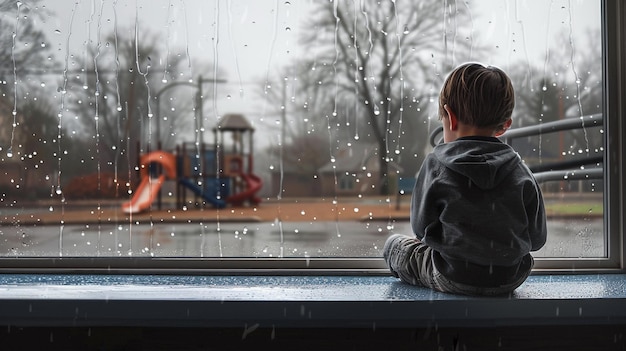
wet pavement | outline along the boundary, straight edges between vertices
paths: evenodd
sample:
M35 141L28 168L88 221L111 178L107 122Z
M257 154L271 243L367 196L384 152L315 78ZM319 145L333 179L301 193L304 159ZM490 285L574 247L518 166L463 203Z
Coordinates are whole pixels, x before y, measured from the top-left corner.
M338 198L325 200L306 199L272 200L253 206L231 207L219 209L211 207L176 209L166 203L161 210L156 208L139 214L127 214L122 211L120 202L95 202L41 203L36 206L8 206L0 209L0 255L17 256L147 256L170 257L174 256L201 257L315 257L323 256L346 257L378 257L387 236L393 233L411 234L409 219L409 196L400 199L389 197L374 197L360 200ZM549 234L546 246L536 253L536 257L605 257L606 243L601 213L582 217L549 216L548 225Z

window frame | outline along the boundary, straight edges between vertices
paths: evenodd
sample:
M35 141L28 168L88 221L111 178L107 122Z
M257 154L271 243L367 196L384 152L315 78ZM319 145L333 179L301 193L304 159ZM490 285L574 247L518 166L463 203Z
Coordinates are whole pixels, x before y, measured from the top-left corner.
M624 271L626 250L625 231L626 190L624 184L626 145L626 99L624 95L626 89L626 5L618 0L601 0L602 38L604 123L607 136L605 140L604 171L604 217L608 258L536 258L534 271L543 273L606 272ZM122 274L131 273L154 274L253 274L257 275L276 274L314 275L319 274L378 274L385 275L389 272L382 258L360 258L356 257L336 258L313 257L309 258L200 258L178 257L174 258L144 257L32 257L24 258L2 257L0 261L0 273L32 272L67 273L93 273Z
M626 27L623 22L626 18L626 7L622 2L614 0L603 0L601 4L602 61L604 118L604 131L610 131L610 136L605 137L604 172L604 217L607 258L536 258L534 271L547 272L607 272L624 271L625 266L624 255L626 248L624 240L625 230L624 214L626 197L624 185L624 157L626 150L626 126L624 119L624 114L626 105L623 96L626 86L625 42L626 34Z

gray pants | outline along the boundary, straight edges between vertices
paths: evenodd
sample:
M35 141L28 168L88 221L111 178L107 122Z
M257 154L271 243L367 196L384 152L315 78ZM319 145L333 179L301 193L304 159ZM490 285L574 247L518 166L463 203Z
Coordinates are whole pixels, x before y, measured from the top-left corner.
M478 287L454 282L444 277L436 268L433 263L432 256L433 250L416 238L400 234L394 234L389 237L386 242L383 251L383 256L392 274L406 283L430 288L436 291L469 295L486 295L490 296L507 294L512 292L525 281L528 275L522 277L513 283L497 287Z

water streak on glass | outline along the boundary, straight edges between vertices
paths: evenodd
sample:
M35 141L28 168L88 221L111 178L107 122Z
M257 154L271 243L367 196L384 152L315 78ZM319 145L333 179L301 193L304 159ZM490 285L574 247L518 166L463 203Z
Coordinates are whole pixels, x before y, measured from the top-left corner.
M376 79L374 75L368 76L373 70L371 66L373 49L372 32L370 26L368 14L365 8L363 0L360 0L360 6L361 12L365 20L364 25L368 35L368 49L365 55L367 59L367 63L364 68L365 72L363 75L364 79L366 79L372 82L373 96L376 96L377 90ZM375 101L372 101L374 108L377 108L377 105ZM358 140L359 138L358 134L355 136L355 140ZM367 99L365 102L366 105L370 103ZM358 128L356 132L358 133Z
M463 1L464 4L470 19L470 26L469 35L465 37L469 42L470 43L468 59L471 60L473 59L474 39L474 20L472 12L469 3L469 1Z
M12 125L10 141L6 156L9 158L13 158L13 148L15 133L17 126L17 89L18 85L17 74L17 68L15 56L16 45L16 40L18 33L20 14L20 8L22 4L19 0L16 4L17 8L16 13L16 17L14 31L12 34L12 42L11 55L13 67L13 74L14 84L13 88L14 98L14 104L12 114L13 121Z
M102 27L101 22L104 5L102 1L98 15L97 32L96 52L93 58L95 79L94 108L95 106L95 138L97 178L97 189L99 193L101 189L101 170L100 143L99 115L100 89L100 76L98 70L98 57L100 56L101 44L101 31ZM101 237L100 228L100 221L101 205L99 201L97 206L98 228L98 236L97 247L100 248ZM101 254L98 250L98 256Z
M568 35L570 52L570 62L571 69L575 79L576 89L576 99L578 107L579 118L581 122L581 126L582 128L585 141L585 150L588 157L590 153L590 146L587 130L584 124L584 115L583 108L581 100L581 88L580 90L581 79L576 68L575 61L574 57L576 52L574 43L573 32L573 25L571 8L572 8L570 0L568 3L568 21L569 31Z
M58 114L57 115L58 119L57 150L57 179L56 194L61 196L61 210L62 214L61 219L61 224L59 228L59 256L63 256L63 215L65 208L64 206L65 202L65 196L62 191L61 183L62 167L62 148L61 144L62 139L63 113L65 105L65 100L67 91L69 59L70 53L70 41L72 34L72 29L74 18L78 4L75 2L68 25L68 33L66 38L65 57L63 73L63 84L60 90L61 100Z
M518 23L520 29L522 40L522 46L524 50L524 57L526 61L527 65L527 72L531 86L534 84L532 76L532 71L530 65L531 65L531 61L529 56L529 52L526 39L526 35L525 22L522 18L519 12L519 7L523 5L517 0L515 2L515 22Z
M358 13L359 9L356 2L354 2L354 9L353 13L354 19L353 30L354 34L353 39L353 45L355 50L354 65L354 96L357 97L359 96L359 86L360 76L359 72L363 69L361 65L362 64L359 59L359 48L357 40L358 26ZM354 139L357 140L359 139L358 132L358 124L359 106L360 104L359 99L354 99ZM348 127L349 123L345 126ZM348 121L347 117L345 121ZM345 114L348 116L348 113Z
M129 214L128 231L128 240L129 244L127 252L127 256L132 256L133 252L133 248L132 244L133 240L133 225L134 227L133 213ZM128 121L130 114L129 110L128 101L124 101L124 108L126 120ZM132 166L131 168L130 163L130 157L128 157L129 166L128 168L129 182L130 187L130 178ZM116 237L116 249L119 253L123 245L117 243L117 235ZM131 141L129 136L127 139L127 154L131 146L130 141ZM133 191L129 190L129 194Z
M393 7L396 27L395 30L395 34L397 42L398 57L399 67L400 93L398 125L398 131L396 139L396 144L395 155L392 156L393 159L399 159L400 155L400 141L402 133L403 115L404 111L405 85L403 69L403 62L402 45L400 33L400 26L398 13L397 8L395 1L394 0ZM402 31L403 35L410 34L408 28ZM389 147L388 152L389 154Z
M546 76L547 78L548 70L547 68L550 61L550 45L546 42L545 54L545 58L543 62L543 80L541 89L543 93L548 90ZM551 23L550 19L552 15L552 8L551 6L548 12L547 10L548 18L546 29L546 37L550 37L551 27ZM538 154L539 162L542 162L542 149L543 151L542 142L543 135L539 133L538 140ZM543 113L542 111L538 117L538 123L541 125L543 122ZM545 94L541 93L541 100L542 98L541 104L543 107ZM530 83L532 84L532 79Z
M278 18L279 6L279 0L276 0L275 6L272 10L273 16L273 24L271 38L270 43L269 54L267 59L266 74L264 89L264 94L268 94L268 89L271 89L270 81L270 77L271 71L273 54L274 54L277 37L277 33L279 24Z
M332 63L334 82L334 92L332 117L337 117L338 90L339 88L339 77L337 71L337 62L338 64L340 50L339 45L339 25L341 20L338 14L339 1L335 1L333 2L334 30L334 44L335 55ZM332 123L333 119L330 115L326 114L327 126L329 142L329 154L332 165L333 181L335 189L338 187L339 181L337 170L336 159L336 150L333 143L336 141L337 149L341 149L341 140L338 138L334 140ZM338 195L334 191L332 203L334 207L334 211L338 213L339 207L338 202Z
M137 69L137 73L143 77L147 92L147 103L148 131L148 142L151 143L153 131L152 130L152 121L153 115L151 107L151 92L150 85L148 79L148 74L151 67L151 57L149 56L146 57L147 62L146 63L145 72L142 72L140 63L139 44L139 9L140 8L136 7L136 14L134 26L134 33L135 55L135 62Z
M220 10L219 1L215 3L215 5L213 46L213 77L218 77L219 59L219 44L220 32L219 30L221 25L220 16ZM213 80L213 108L214 118L217 128L216 133L220 134L219 126L220 120L220 115L218 110L217 101L218 84L217 80ZM218 227L217 231L218 239L219 257L223 257L222 234L219 223L220 209L217 209L216 216L218 220ZM220 171L225 166L224 162L220 163L220 159L216 156L216 167L218 171L215 176L216 183L220 183L219 169ZM222 152L222 142L218 142L215 146L216 155ZM222 192L221 187L218 187L217 194L218 199L222 199ZM200 114L201 121L204 121L203 111L201 109ZM203 241L204 239L204 228L201 223ZM204 135L204 128L201 128L200 135ZM201 95L198 99L204 99ZM202 84L201 80L198 84Z
M228 0L228 26L229 40L231 44L231 48L233 55L235 63L235 68L239 84L239 96L243 98L244 94L243 85L240 68L238 55L235 44L237 43L233 35L233 31L232 6L232 0Z
M335 80L335 91L334 106L332 116L335 117L337 116L337 104L338 96L337 98L339 87L339 78L337 72L337 65L339 57L340 50L338 40L339 25L341 21L338 15L338 11L339 1L333 1L333 15L335 19L334 43L335 53L335 58L332 64ZM353 34L356 35L356 33Z
M457 55L457 44L459 32L458 17L459 10L457 1L453 0L453 4L449 4L450 17L453 21L453 25L454 31L452 42L453 46L452 51L452 63L457 65L456 53Z
M170 21L171 10L173 6L172 6L171 0L168 3L167 8L166 27L167 31L166 40L165 46L166 44L165 55L165 62L163 72L162 83L167 84L168 80L167 76L169 67L170 47L171 38L170 34L171 28L171 24L173 20ZM157 116L157 118L161 119L161 116Z
M118 172L119 166L119 160L120 154L123 150L121 137L122 133L122 128L121 124L122 118L122 111L119 82L120 80L119 76L120 70L119 51L118 32L117 0L115 0L112 5L114 20L113 34L114 44L115 66L115 75L116 107L117 116L116 121L116 149L114 163L114 178L116 181L116 195L119 195L119 187L120 185ZM131 180L131 174L130 159L127 155L127 166L128 172L127 177ZM128 155L128 145L127 145L125 154Z

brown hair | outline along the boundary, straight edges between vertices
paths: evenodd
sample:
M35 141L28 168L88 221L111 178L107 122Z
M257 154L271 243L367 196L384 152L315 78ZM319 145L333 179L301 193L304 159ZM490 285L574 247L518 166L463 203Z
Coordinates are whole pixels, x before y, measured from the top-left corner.
M500 128L511 116L515 104L514 91L510 79L501 69L491 66L487 66L477 63L467 63L458 67L450 73L445 82L439 96L439 113L440 119L447 114L442 106L447 105L456 115L461 123L478 127L489 127Z

